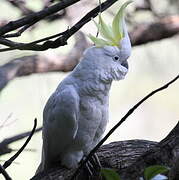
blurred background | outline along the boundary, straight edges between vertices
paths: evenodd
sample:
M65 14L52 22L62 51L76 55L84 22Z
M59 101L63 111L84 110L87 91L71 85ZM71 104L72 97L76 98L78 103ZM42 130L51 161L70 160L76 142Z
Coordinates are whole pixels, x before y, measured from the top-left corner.
M129 109L151 91L163 85L176 76L179 72L179 32L179 4L178 0L159 1L151 0L135 0L127 9L126 17L130 33L133 46L132 54L128 61L129 63L129 72L124 80L113 83L110 94L110 110L109 123L106 132L111 128L126 114ZM0 139L1 143L5 139L31 130L36 117L38 121L38 127L42 126L42 113L45 103L60 81L67 76L69 72L61 72L70 70L69 68L65 69L52 68L51 72L36 69L32 72L17 75L7 81L6 86L1 84L0 99ZM167 89L153 96L139 107L116 131L105 143L130 139L145 139L153 141L159 141L165 137L177 123L179 119L179 80ZM67 27L72 25L93 8L99 4L97 0L89 1L86 0L68 8L64 12L60 12L56 19L44 20L36 24L18 38L12 39L19 42L29 42L58 33L67 29ZM40 161L41 147L42 143L41 136L41 132L35 134L26 148L15 161L7 170L13 180L28 179L33 176ZM68 45L52 50L52 49L42 52L13 50L15 51L0 52L0 84L3 79L2 73L7 65L15 61L16 65L22 60L24 56L35 57L37 61L44 59L49 63L54 59L60 67L59 62L67 57L77 42L76 37L74 36L68 40ZM1 0L1 13L0 18L1 26L11 20L15 20L31 12L39 11L45 7L54 4L48 2L48 0L15 1ZM102 14L105 20L110 23L113 16L120 6L124 1L120 0ZM1 155L0 160L1 164L10 157L21 147L25 139L13 143L8 147L13 149L12 153ZM80 30L83 32L83 37L90 33L94 35L98 32L91 21ZM14 1L26 7L25 12L21 6L14 5ZM81 44L85 42L84 46L88 47L90 43L85 40ZM0 174L0 179L4 178ZM43 63L41 67L43 70Z

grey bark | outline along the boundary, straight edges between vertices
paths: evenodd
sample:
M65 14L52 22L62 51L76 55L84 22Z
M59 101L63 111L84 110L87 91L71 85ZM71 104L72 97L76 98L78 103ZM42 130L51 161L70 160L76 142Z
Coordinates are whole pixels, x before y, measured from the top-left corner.
M168 136L161 141L160 142L156 142L144 140L136 140L120 141L111 143L103 146L98 150L97 154L101 163L103 168L111 168L115 169L120 175L123 180L138 180L143 174L144 169L149 166L154 165L164 165L171 168L169 174L170 180L176 180L178 177L178 165L177 167L179 156L178 157L179 149L179 122L174 128L168 135ZM44 172L33 177L32 180L36 180L40 179L45 180L69 180L74 172L76 170L69 170L59 166L58 168L52 169L48 172ZM77 179L79 180L86 179L85 174L81 174ZM94 178L95 180L100 178Z

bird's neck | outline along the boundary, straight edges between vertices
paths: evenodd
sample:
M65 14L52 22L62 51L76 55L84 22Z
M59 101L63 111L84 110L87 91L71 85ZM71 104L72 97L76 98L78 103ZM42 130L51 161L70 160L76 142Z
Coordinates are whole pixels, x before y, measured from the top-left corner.
M107 98L108 98L108 96L112 81L103 81L105 80L101 78L101 73L99 69L86 69L82 68L84 69L77 70L72 73L73 77L76 79L77 85L80 90L80 91L83 95L95 97L102 101Z
M100 96L98 95L102 96L101 95L105 96L108 95L111 85L111 82L106 83L102 81L97 77L93 77L95 78L89 78L91 79L87 78L86 80L81 80L83 81L83 85L80 87L86 94L90 94L92 96Z

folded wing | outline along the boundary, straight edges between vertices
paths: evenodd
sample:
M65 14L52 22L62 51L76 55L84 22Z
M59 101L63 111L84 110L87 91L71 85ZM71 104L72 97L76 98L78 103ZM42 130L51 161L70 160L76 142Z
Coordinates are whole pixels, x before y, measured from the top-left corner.
M52 95L49 99L44 110L43 119L44 117L43 126L43 157L45 165L43 166L48 166L49 163L53 163L54 159L57 161L60 159L60 156L72 142L76 135L78 129L78 125L79 103L79 97L76 91L73 87L74 86L67 86L67 87L59 91L58 92L58 88Z

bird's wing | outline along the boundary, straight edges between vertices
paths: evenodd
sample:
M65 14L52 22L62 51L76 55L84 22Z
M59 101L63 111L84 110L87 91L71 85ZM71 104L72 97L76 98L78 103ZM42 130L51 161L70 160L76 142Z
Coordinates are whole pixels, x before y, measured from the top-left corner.
M56 90L52 96L51 96L46 105L44 109L44 113L43 115L44 119L43 126L43 138L44 154L45 156L49 156L50 159L65 151L67 146L72 142L76 135L78 128L79 103L79 98L78 94L75 89L71 86L67 86L67 87L60 91Z

